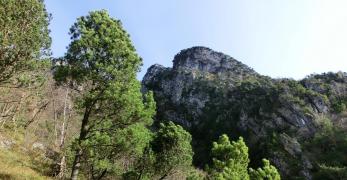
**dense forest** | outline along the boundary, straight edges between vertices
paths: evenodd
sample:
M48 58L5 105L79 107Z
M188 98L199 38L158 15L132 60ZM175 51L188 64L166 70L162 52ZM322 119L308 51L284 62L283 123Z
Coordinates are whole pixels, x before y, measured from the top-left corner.
M199 180L207 179L230 180L245 180L314 179L347 179L347 110L347 74L342 72L311 75L300 81L289 79L273 79L260 75L250 68L226 55L204 47L195 47L184 50L175 56L173 69L157 65L150 67L141 83L136 77L142 65L142 59L137 52L120 20L110 16L106 10L97 10L78 18L69 30L70 42L63 57L52 57L50 48L51 42L49 24L53 17L46 9L43 0L0 0L0 179L138 179L176 179Z

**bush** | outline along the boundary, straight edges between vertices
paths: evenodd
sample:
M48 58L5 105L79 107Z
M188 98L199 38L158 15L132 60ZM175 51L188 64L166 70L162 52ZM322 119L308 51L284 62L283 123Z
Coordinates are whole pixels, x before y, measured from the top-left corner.
M314 177L318 179L333 180L340 180L347 179L347 167L328 166L324 165L320 165L319 168L319 172L314 175Z
M346 110L346 104L340 101L336 101L332 103L332 108L334 112L339 113L340 113Z

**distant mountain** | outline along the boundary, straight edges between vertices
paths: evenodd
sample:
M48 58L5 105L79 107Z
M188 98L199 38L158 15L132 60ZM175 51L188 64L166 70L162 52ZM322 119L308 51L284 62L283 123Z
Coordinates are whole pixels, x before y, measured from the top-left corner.
M193 136L193 145L195 154L194 161L198 167L210 162L209 153L211 142L216 140L219 135L225 133L234 138L242 135L250 148L251 158L251 165L255 167L259 165L262 157L268 158L280 171L284 179L313 179L326 176L328 180L331 175L347 172L347 155L344 148L347 144L347 114L346 110L347 98L347 74L342 72L317 75L311 75L299 82L292 79L274 79L259 74L249 67L227 55L217 52L205 47L193 47L182 51L174 57L172 69L157 64L150 67L142 81L143 91L153 90L157 104L157 122L167 120L180 124L190 131Z

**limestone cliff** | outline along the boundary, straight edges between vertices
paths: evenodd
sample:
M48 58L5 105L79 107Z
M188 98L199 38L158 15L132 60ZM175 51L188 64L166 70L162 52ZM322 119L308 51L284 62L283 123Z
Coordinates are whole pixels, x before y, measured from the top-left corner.
M195 161L196 165L202 165L208 162L210 143L223 133L235 138L239 136L243 136L251 150L252 165L258 165L262 156L268 158L281 170L282 177L312 179L312 173L317 171L318 165L310 150L306 148L320 130L325 121L342 128L346 127L346 118L344 114L347 97L347 74L342 72L317 75L312 75L300 81L289 79L273 79L259 74L247 66L229 56L205 47L193 47L182 51L174 57L172 69L157 64L150 67L143 79L143 91L150 90L154 92L158 112L156 117L157 121L169 120L182 125L192 133L194 141Z

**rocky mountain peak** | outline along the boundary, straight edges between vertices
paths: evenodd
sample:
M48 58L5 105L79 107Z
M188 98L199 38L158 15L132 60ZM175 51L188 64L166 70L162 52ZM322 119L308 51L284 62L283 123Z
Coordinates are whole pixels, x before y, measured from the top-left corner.
M150 84L152 82L157 82L158 78L160 78L159 74L167 69L171 69L170 68L166 68L163 66L159 64L155 64L151 66L150 66L147 71L147 72L143 78L142 83L145 84Z
M256 163L261 161L259 153L263 153L267 157L276 165L284 178L289 179L294 176L310 180L314 176L314 171L318 166L317 156L311 156L307 151L306 145L309 141L313 142L315 135L322 131L325 122L341 127L347 127L345 114L347 105L347 76L344 72L318 74L309 76L301 81L297 81L289 79L273 79L259 74L247 66L227 55L205 47L194 47L183 50L174 57L172 68L166 67L156 64L150 67L142 80L142 91L153 91L157 106L156 120L160 122L164 120L172 121L181 125L192 133L194 147L196 151L195 164L200 165L205 164L204 160L209 153L210 144L221 134L227 134L231 137L243 136L253 152L251 156Z
M243 72L255 74L255 71L250 68L242 63L227 55L220 52L217 52L209 48L200 46L196 46L183 50L174 57L173 64L173 70L181 70L198 71L210 73L220 73L233 71L242 73Z

